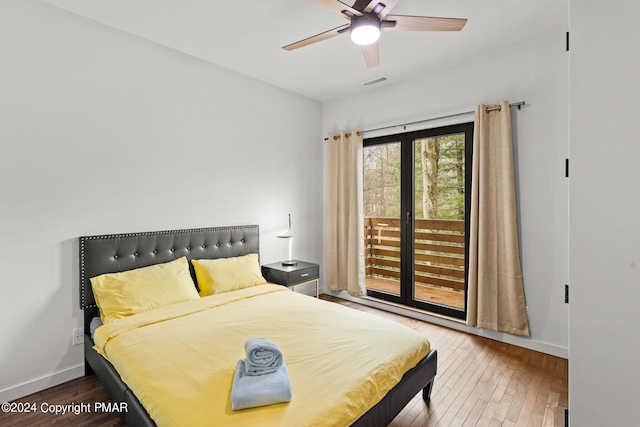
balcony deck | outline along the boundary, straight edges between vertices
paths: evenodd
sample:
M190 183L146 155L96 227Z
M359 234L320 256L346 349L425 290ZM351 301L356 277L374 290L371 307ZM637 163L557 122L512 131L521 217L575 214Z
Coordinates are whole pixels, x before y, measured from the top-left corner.
M464 309L464 292L447 288L437 288L419 283L415 283L415 298L419 300L457 308ZM368 276L366 279L366 288L399 295L400 290L400 284L398 280L387 279L373 276Z
M465 224L464 220L415 219L414 263L414 291L415 299L439 304L464 310L465 298L465 246ZM364 222L365 228L365 263L367 288L399 295L400 290L400 234L401 224L399 218L383 217L367 217Z

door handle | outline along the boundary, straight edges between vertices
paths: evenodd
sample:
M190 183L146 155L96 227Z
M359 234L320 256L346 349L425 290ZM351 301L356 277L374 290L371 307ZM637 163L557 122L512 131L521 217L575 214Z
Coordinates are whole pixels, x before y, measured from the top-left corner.
M407 211L406 214L406 224L409 225L411 221L411 211Z

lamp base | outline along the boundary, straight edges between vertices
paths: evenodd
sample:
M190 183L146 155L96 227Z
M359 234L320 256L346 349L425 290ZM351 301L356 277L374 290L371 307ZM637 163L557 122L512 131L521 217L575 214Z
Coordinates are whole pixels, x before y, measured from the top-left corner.
M286 261L282 261L282 265L285 266L293 266L297 265L297 262L293 260L290 260Z

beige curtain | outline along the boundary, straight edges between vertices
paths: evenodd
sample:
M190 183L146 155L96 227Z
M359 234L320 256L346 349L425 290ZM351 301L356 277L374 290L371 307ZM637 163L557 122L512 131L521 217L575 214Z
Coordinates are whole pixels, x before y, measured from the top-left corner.
M328 141L328 175L327 198L327 260L328 288L332 291L346 290L349 294L355 296L366 295L364 260L364 229L362 191L363 186L362 165L362 154L363 132L351 131L336 135L330 135Z
M510 108L507 100L495 106L479 105L475 113L473 151L470 237L467 306L467 325L530 337L518 247L513 167Z

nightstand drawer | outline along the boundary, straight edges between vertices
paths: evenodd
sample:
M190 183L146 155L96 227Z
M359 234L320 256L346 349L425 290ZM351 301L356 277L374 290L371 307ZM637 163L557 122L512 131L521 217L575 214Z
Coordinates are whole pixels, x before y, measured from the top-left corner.
M300 270L293 271L288 274L288 284L293 284L316 279L319 277L319 268L317 265Z
M319 265L300 261L297 261L297 265L291 266L284 266L280 263L276 263L262 266L262 273L265 279L269 282L287 286L293 285L304 282L315 280L319 278Z

